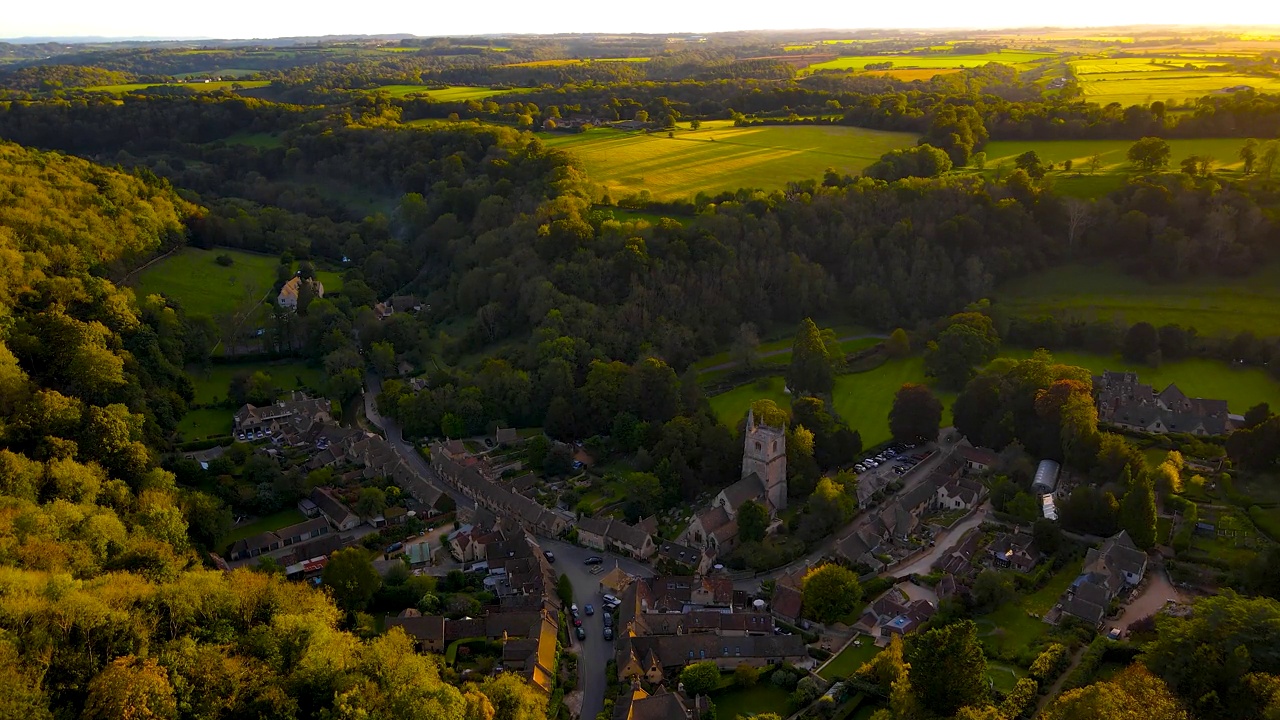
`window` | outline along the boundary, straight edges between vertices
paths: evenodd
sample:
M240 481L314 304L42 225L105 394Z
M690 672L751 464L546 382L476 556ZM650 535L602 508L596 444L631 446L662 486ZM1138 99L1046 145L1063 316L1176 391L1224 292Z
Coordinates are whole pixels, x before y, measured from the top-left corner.
M754 443L756 452L757 451L761 451L762 449L762 444L758 441Z

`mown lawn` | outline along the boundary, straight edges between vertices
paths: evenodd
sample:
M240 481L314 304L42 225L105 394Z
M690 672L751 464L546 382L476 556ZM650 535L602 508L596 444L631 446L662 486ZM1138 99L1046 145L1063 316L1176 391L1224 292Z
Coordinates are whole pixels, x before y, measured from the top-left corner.
M337 293L341 292L343 285L342 275L336 271L330 271L316 270L316 278L322 285L326 294Z
M860 637L862 646L849 645L819 672L820 676L829 681L836 677L844 678L850 676L864 664L872 659L882 650L874 644L874 639L865 635Z
M276 530L294 524L302 522L306 519L303 513L295 507L280 511L271 515L261 517L234 529L221 539L219 546L224 548L234 542L263 532Z
M231 434L233 422L233 411L227 409L211 408L190 410L179 423L178 430L186 441L198 440L216 436Z
M135 282L135 289L139 296L162 294L178 303L189 313L195 315L216 316L245 311L256 305L274 284L278 259L270 256L252 254L223 248L209 250L187 247L152 265L140 273ZM217 263L216 258L223 255L231 257L233 262L229 267Z
M889 150L913 146L918 138L913 134L839 126L778 126L734 127L730 121L709 121L696 131L681 128L670 138L667 132L626 132L605 128L575 134L539 133L545 144L571 153L582 159L591 180L604 186L615 199L648 190L655 199L691 199L700 192L715 193L753 187L768 191L784 188L788 182L821 178L828 167L855 176Z
M1041 617L1054 607L1061 595L1079 575L1083 566L1083 560L1078 560L1066 566L1053 576L1045 586L1036 592L1004 605L990 613L977 619L980 638L990 655L1014 655L1032 645L1049 632L1050 626L1040 618L1032 617L1027 613L1034 613Z
M1158 326L1173 323L1195 328L1202 335L1232 335L1249 330L1260 336L1280 336L1280 263L1272 263L1243 278L1224 278L1206 275L1182 282L1155 284L1123 273L1115 266L1064 266L1003 285L996 293L997 302L1014 314L1028 316L1051 314L1064 318L1111 319L1130 324L1144 320Z
M1026 675L1025 671L1018 667L1002 663L988 661L986 675L992 682L995 689L1004 693L1011 692L1018 680Z
M750 688L733 688L713 694L712 699L717 709L717 717L730 718L744 717L749 718L756 715L773 712L785 718L788 714L789 693L766 680Z
M281 363L245 363L212 365L206 371L190 367L188 371L195 388L195 405L213 405L223 402L227 397L230 384L234 376L239 373L251 373L261 369L271 375L276 388L283 392L309 388L322 395L325 390L325 376L322 369L309 367L299 362Z

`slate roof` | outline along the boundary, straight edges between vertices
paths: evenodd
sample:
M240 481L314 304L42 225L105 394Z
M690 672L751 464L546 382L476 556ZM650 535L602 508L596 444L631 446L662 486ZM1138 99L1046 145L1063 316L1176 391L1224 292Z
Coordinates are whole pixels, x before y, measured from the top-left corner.
M795 587L778 583L771 599L770 607L773 612L784 619L796 619L800 617L802 610L803 595L799 589Z
M958 446L958 453L967 461L971 463L988 467L994 465L998 460L998 455L993 451L983 448L978 448L965 445Z
M768 506L764 499L766 495L766 490L763 482L757 473L754 472L745 477L726 488L722 492L735 513L747 500L757 500Z
M766 659L802 658L808 655L803 639L797 635L759 635L724 637L711 634L687 634L683 635L639 636L631 639L632 646L642 655L651 651L664 668L682 667L691 662L723 658Z
M445 618L439 615L423 616L407 616L403 617L387 615L384 624L387 630L395 627L401 627L411 637L421 642L429 642L440 644L445 643Z

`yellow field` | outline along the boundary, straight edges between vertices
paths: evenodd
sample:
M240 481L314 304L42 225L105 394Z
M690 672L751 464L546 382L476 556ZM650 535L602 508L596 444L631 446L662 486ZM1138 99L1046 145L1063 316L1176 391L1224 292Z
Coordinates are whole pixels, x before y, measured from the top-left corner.
M1017 51L1004 51L1000 52L965 55L956 54L890 55L877 55L847 56L809 66L805 71L812 72L823 70L864 70L868 64L892 62L894 69L921 68L937 69L942 68L954 69L979 67L988 63L995 62L1011 65L1031 63L1055 56L1051 54Z
M890 150L912 146L917 140L913 134L837 126L769 126L736 128L728 121L705 122L699 131L680 130L670 139L665 131L650 134L601 129L579 134L544 133L539 135L547 145L568 151L581 159L591 180L606 187L615 199L647 189L655 199L691 199L700 191L711 193L742 188L782 189L788 181L820 178L828 166L842 173L856 174Z
M1126 106L1168 100L1183 101L1219 93L1230 87L1249 86L1261 92L1280 92L1280 79L1238 74L1172 70L1164 73L1152 72L1114 73L1080 76L1080 87L1088 101L1104 105L1115 101Z
M1186 64L1193 64L1197 69L1218 63L1188 58L1154 57L1152 58L1096 58L1073 61L1069 63L1073 71L1079 76L1087 75L1144 72L1187 72L1183 69Z

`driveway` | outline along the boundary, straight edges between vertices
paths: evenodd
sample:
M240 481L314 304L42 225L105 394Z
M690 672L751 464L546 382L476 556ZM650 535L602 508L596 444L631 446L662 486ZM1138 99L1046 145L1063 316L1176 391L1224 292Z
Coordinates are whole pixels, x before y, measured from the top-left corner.
M1126 605L1123 615L1115 621L1107 621L1103 632L1108 632L1117 626L1123 630L1130 624L1148 616L1153 615L1164 607L1171 598L1179 603L1184 602L1184 597L1170 581L1163 566L1150 565L1146 577L1146 585L1139 595Z
M544 550L551 550L557 559L552 569L568 576L574 587L574 599L580 609L587 640L579 641L571 630L572 645L569 649L578 654L579 681L583 694L581 718L593 720L603 709L605 691L608 683L607 662L613 658L614 642L603 640L603 603L599 580L617 564L626 572L635 576L652 577L653 571L638 562L560 541L539 538L539 543ZM584 565L582 561L593 555L605 558L605 571L598 575L590 574L591 566ZM591 616L585 616L585 604L592 604L597 612Z
M381 379L373 373L366 373L364 399L365 415L371 423L384 431L387 441L395 451L417 475L434 487L449 495L460 509L474 507L474 502L439 479L432 468L412 444L404 440L402 431L393 419L379 414L376 407L376 398L381 390Z
M979 509L951 528L940 532L935 538L935 545L927 552L908 564L893 571L892 575L899 578L917 574L925 575L931 573L933 563L950 552L968 530L977 527L985 520L991 504L985 503Z

